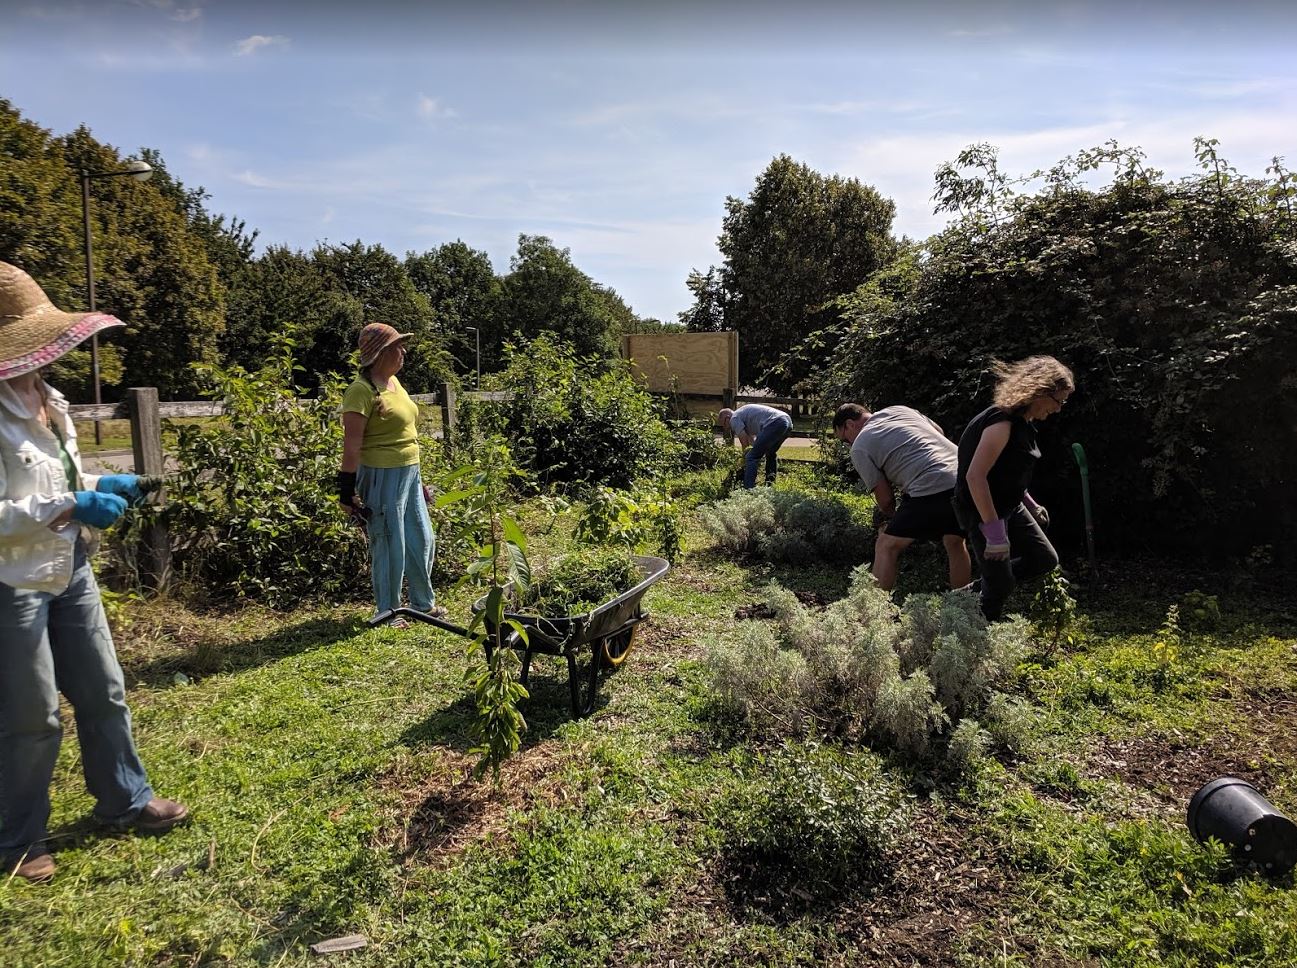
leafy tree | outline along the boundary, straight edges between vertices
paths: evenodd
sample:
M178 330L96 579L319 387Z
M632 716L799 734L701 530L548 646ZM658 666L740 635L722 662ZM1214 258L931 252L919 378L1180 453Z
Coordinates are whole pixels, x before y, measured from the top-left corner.
M366 245L358 240L347 245L318 247L312 254L312 262L321 279L325 292L311 337L311 350L303 356L303 363L310 372L347 372L360 328L368 322L380 321L415 335L409 343L410 354L400 380L411 392L431 392L451 374L443 336L436 329L433 311L426 297L416 290L401 261L379 245Z
M408 253L405 268L415 289L427 299L435 315L439 331L444 335L448 349L462 374L475 370L478 337L481 345L483 370L490 371L500 364L505 334L503 326L503 289L487 254L457 240L422 254ZM477 327L479 334L468 332L469 327Z
M101 355L104 382L158 386L164 397L190 395L195 388L190 362L214 361L223 320L222 287L203 240L192 229L184 207L165 186L120 177L90 181L97 305L127 322L125 331L108 334ZM0 217L0 258L15 263L33 275L58 305L70 309L87 306L79 171L104 172L121 168L123 160L115 148L98 143L84 127L60 139L24 119L9 102L0 102L0 135L5 163L0 169L0 194L5 202ZM89 351L77 350L55 364L53 379L74 399L89 399Z
M617 354L621 328L633 314L613 291L597 285L571 262L569 249L558 249L548 237L524 235L519 236L518 250L511 262L511 271L503 280L508 330L528 340L548 331L570 345L579 356L611 357Z
M1064 538L1080 538L1080 501L1069 441L1082 441L1090 461L1100 544L1242 554L1261 544L1283 553L1297 536L1297 508L1288 496L1297 474L1297 450L1282 445L1297 424L1297 230L1290 211L1292 179L1277 159L1266 180L1242 176L1219 157L1213 141L1196 144L1202 175L1174 182L1146 166L1141 152L1110 143L1065 160L1046 173L1039 191L1020 194L1022 181L998 173L993 151L977 145L939 175L937 207L958 212L957 222L925 245L923 255L877 276L840 305L844 321L838 350L818 378L819 390L829 399L861 399L869 404L906 403L928 412L954 436L989 399L988 363L1038 353L1053 354L1075 369L1079 390L1060 415L1043 426L1042 463L1033 492L1053 509L1055 526ZM1083 179L1101 167L1113 171L1110 185L1084 188Z
M679 321L689 332L711 332L725 330L725 309L726 301L720 271L714 265L704 274L695 269L691 271L686 281L687 288L694 294L694 303L689 309L678 314Z
M61 151L50 132L23 118L9 101L0 99L0 228L0 259L19 266L34 277L58 306L70 309L84 304L84 272L79 187L74 174L68 170Z
M827 324L831 311L826 304L835 297L853 291L893 257L896 245L890 234L895 205L856 179L822 175L782 154L763 171L747 201L729 196L718 245L724 258L718 278L694 273L690 280L699 298L685 320L692 328L710 328L722 310L724 327L739 332L741 379L745 384L765 383L775 389L789 390L811 370L814 360L785 361L778 372L770 372L807 334Z
M323 276L309 255L283 246L271 246L258 258L251 260L235 277L227 298L227 321L221 344L221 354L227 365L239 365L250 371L259 370L270 358L272 340L279 335L292 334L298 345L294 352L299 363L309 359L314 334L323 326L326 311L328 287Z

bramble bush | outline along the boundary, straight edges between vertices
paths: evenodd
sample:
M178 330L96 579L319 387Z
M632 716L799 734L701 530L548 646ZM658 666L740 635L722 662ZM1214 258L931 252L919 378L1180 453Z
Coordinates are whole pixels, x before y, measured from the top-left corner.
M969 419L989 403L988 363L1042 352L1056 356L1075 370L1078 389L1062 412L1041 426L1042 458L1032 493L1051 509L1056 539L1080 547L1084 532L1071 441L1083 443L1096 478L1093 513L1109 547L1245 556L1253 546L1270 543L1290 558L1297 542L1297 503L1289 498L1297 472L1297 448L1278 446L1297 422L1297 179L1276 159L1263 178L1245 177L1218 155L1214 140L1195 140L1200 175L1173 181L1146 165L1143 153L1111 142L1019 180L999 171L995 149L973 145L937 174L937 205L959 216L949 227L839 301L837 325L808 339L808 349L834 339L839 347L808 389L829 400L857 399L873 407L902 402L931 415L956 440ZM1100 168L1113 172L1109 185L1086 187Z
M823 561L859 563L872 551L873 532L858 521L856 505L838 495L819 495L764 487L737 491L729 497L701 508L701 523L722 548L734 554L793 564L809 564Z
M336 413L343 387L340 377L324 377L315 398L303 397L293 378L301 368L292 364L293 341L280 337L264 367L255 372L198 363L194 368L208 395L225 403L226 415L209 423L176 426L177 473L168 482L167 503L162 515L174 542L173 564L187 592L205 600L254 599L276 608L292 608L302 601L351 597L364 590L368 565L364 537L337 505L334 484L342 447L342 429Z
M992 738L1005 735L1020 743L1022 709L1003 698L1029 645L1029 625L1020 618L990 625L980 614L975 596L960 592L937 595L911 595L901 607L896 606L862 566L853 572L849 595L821 610L807 608L789 591L772 583L764 596L775 617L773 624L744 623L735 641L714 646L707 657L717 722L738 725L753 732L789 736L811 734L864 742L918 758L949 739L949 727L963 720L977 720ZM969 727L963 727L956 756L970 757Z

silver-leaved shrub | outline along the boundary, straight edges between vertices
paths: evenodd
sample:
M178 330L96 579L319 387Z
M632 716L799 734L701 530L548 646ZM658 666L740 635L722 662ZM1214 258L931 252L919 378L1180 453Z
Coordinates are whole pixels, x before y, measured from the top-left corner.
M850 504L841 498L765 488L738 491L726 499L701 507L701 519L705 528L721 548L737 555L793 564L808 564L822 561L857 562L863 561L874 539L870 529L858 521Z
M786 736L810 733L854 740L918 757L959 738L960 749L948 754L954 764L972 764L979 744L991 741L1018 752L1030 730L1030 706L1003 693L1013 683L1016 667L1028 648L1029 625L1018 618L990 625L980 614L975 597L958 591L939 595L912 595L898 608L862 565L852 573L850 594L824 608L808 608L791 592L772 582L763 595L773 617L771 624L744 622L735 640L712 647L707 659L713 694L724 718L754 732ZM964 720L974 725L950 728Z

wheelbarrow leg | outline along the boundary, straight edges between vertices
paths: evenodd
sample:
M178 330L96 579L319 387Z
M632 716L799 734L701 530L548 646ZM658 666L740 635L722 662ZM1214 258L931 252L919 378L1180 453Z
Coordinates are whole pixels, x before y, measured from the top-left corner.
M591 714L594 709L599 677L601 653L603 646L603 640L597 640L591 643L590 659L586 669L580 669L577 652L570 650L567 654L571 708L574 718L583 718Z
M529 679L530 667L533 653L529 645L524 650L521 662L519 677L519 683L525 688L530 688L529 683Z

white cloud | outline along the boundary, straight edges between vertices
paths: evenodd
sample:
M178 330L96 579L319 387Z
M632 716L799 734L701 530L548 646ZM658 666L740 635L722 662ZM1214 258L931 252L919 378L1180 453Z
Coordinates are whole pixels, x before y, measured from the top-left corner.
M177 22L184 23L189 23L197 20L202 17L202 9L196 6L191 8L177 8L171 15L170 19Z
M234 180L251 187L265 189L286 187L283 183L258 174L249 169L245 170L232 176Z
M446 118L456 117L456 112L442 104L440 100L420 93L417 100L417 114L425 119Z
M263 48L279 46L287 46L290 42L288 37L280 35L269 36L265 35L252 35L238 42L235 46L235 56L248 56Z

